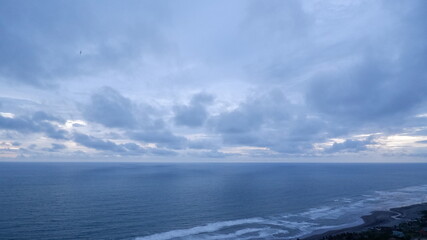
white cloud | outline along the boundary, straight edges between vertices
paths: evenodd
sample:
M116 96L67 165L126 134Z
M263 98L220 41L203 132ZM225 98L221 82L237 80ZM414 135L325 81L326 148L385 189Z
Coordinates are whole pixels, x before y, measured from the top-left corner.
M7 112L0 112L0 116L7 118L14 118L15 116L15 114Z

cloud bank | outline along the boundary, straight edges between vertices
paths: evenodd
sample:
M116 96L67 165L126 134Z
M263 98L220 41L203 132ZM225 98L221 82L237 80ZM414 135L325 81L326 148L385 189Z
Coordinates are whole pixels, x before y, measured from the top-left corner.
M148 160L155 159L205 161L209 159L228 161L323 161L328 158L337 161L389 161L393 155L401 161L425 161L427 134L427 32L426 19L427 3L421 0L408 2L392 1L224 1L208 2L186 1L129 1L124 2L46 1L37 4L25 1L4 1L0 10L0 91L0 159L15 159L66 158L73 159L119 159Z

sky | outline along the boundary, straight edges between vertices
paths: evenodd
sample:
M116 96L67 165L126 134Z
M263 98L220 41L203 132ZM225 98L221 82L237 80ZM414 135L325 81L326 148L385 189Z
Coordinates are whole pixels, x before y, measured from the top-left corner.
M295 1L291 0L199 1L156 1L124 0L118 1L48 0L42 1L0 0L0 161L210 161L347 162L427 162L427 1L365 0Z

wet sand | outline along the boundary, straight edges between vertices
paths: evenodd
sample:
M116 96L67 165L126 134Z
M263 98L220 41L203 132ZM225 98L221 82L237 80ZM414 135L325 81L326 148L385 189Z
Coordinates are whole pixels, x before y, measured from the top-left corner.
M393 208L388 211L373 211L370 215L362 216L364 223L360 225L352 227L340 229L333 230L322 233L319 232L312 235L302 239L305 240L317 240L327 236L335 235L348 232L359 232L367 230L374 227L390 227L408 221L421 217L421 211L427 211L427 203L423 203L421 204L411 205L397 208Z

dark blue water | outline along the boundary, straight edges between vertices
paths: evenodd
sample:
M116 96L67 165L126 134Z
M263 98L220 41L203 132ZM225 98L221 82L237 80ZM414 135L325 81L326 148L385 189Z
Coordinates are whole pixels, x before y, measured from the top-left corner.
M164 164L142 163L0 163L0 239L202 239L284 239L302 236L316 230L334 228L360 222L359 216L375 209L383 209L427 201L427 164L281 164L277 163L261 164L230 164Z

